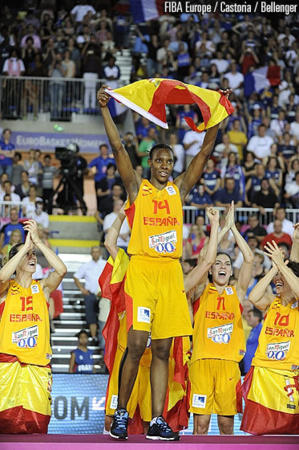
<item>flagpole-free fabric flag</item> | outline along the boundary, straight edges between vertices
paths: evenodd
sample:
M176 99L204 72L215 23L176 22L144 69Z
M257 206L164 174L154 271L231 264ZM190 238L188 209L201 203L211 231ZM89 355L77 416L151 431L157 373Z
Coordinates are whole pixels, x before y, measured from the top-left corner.
M164 0L130 0L130 7L133 18L135 23L139 23L147 21L158 18L160 15L164 14L163 8Z
M165 104L196 104L202 113L203 123L196 125L191 118L185 117L186 122L193 131L201 132L219 123L235 110L227 97L220 92L205 89L192 85L185 84L179 81L160 78L154 78L136 82L117 89L106 89L106 92L112 97L163 128L167 128Z

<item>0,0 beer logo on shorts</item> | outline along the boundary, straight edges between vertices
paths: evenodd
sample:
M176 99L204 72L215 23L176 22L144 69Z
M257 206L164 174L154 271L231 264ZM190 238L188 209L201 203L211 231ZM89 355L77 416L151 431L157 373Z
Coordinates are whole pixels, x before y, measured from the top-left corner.
M34 348L37 344L38 331L38 327L39 326L35 325L34 326L23 329L12 333L12 343L17 344L18 347L23 348Z
M207 329L207 337L213 341L214 343L223 344L228 344L231 338L231 335L233 331L233 324L226 324L226 325L210 328Z
M154 235L149 237L149 246L150 248L154 248L158 253L162 254L169 253L169 254L174 252L176 248L177 236L176 231L170 231L162 234L156 235Z
M288 351L289 351L291 342L289 340L288 342L280 343L271 343L267 345L266 352L267 357L272 360L284 360Z

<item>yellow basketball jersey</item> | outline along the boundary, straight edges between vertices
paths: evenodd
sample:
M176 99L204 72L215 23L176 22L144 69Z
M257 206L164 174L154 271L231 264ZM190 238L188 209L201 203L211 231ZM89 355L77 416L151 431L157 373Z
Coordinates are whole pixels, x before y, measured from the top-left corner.
M156 189L148 180L143 180L138 193L136 200L126 211L129 224L131 228L131 236L128 248L128 254L133 255L148 256L156 258L164 257L175 258L180 258L182 254L182 240L183 210L179 191L176 185L169 181L166 187L161 190Z
M240 305L235 288L232 286L227 286L221 295L213 285L209 284L205 289L200 299L200 304L195 316L194 324L193 345L192 362L201 359L221 359L239 362L244 356L246 347L242 321Z
M24 288L18 284L11 279L0 324L0 353L14 355L18 358L20 362L44 366L48 365L51 359L52 355L50 344L50 339L49 318L47 302L39 282L33 280L29 288Z
M266 316L259 338L259 343L254 357L252 363L253 366L266 367L283 370L294 370L299 369L299 348L298 344L299 332L299 299L294 300L286 306L283 306L278 296L272 303Z

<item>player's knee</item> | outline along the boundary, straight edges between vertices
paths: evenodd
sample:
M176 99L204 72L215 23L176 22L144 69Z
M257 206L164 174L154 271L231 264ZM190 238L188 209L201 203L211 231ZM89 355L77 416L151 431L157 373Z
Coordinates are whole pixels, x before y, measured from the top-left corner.
M153 353L153 356L163 361L167 362L169 359L169 357L170 351L168 347L164 347L162 346L160 347L156 347Z
M129 347L128 348L128 356L133 360L139 361L143 354L146 346L142 340L138 339L136 339L135 342L131 342Z
M232 435L233 433L234 424L233 419L231 420L221 420L220 416L218 419L218 423L220 434L227 435Z
M206 435L208 433L209 423L199 423L195 424L194 422L193 433L195 435Z

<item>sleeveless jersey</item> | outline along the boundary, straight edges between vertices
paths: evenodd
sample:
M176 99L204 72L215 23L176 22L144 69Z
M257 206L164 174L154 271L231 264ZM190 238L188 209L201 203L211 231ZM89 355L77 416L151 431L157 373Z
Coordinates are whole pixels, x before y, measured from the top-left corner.
M299 369L299 348L298 344L299 332L299 299L294 300L286 306L282 305L280 297L277 297L272 303L267 314L260 334L258 346L252 364L254 366L265 367L282 370L294 370Z
M209 284L205 289L200 299L199 308L195 315L194 325L192 362L201 359L220 359L238 362L243 358L246 349L245 342L240 305L235 288L232 286L227 286L221 295L213 285Z
M93 365L94 367L93 354L94 352L90 349L89 349L85 352L78 348L73 351L75 355L75 362L74 373L93 373Z
M50 343L50 339L49 318L47 302L39 282L33 280L29 288L24 288L13 280L10 280L9 287L0 324L0 353L2 353L16 356L20 362L30 364L45 366L49 364L52 354Z
M161 190L156 189L148 180L142 180L136 200L126 211L129 224L131 228L131 236L128 251L129 255L149 256L154 258L167 257L176 259L181 257L182 253L182 240L183 210L179 191L176 185L172 182L168 182L166 187Z

